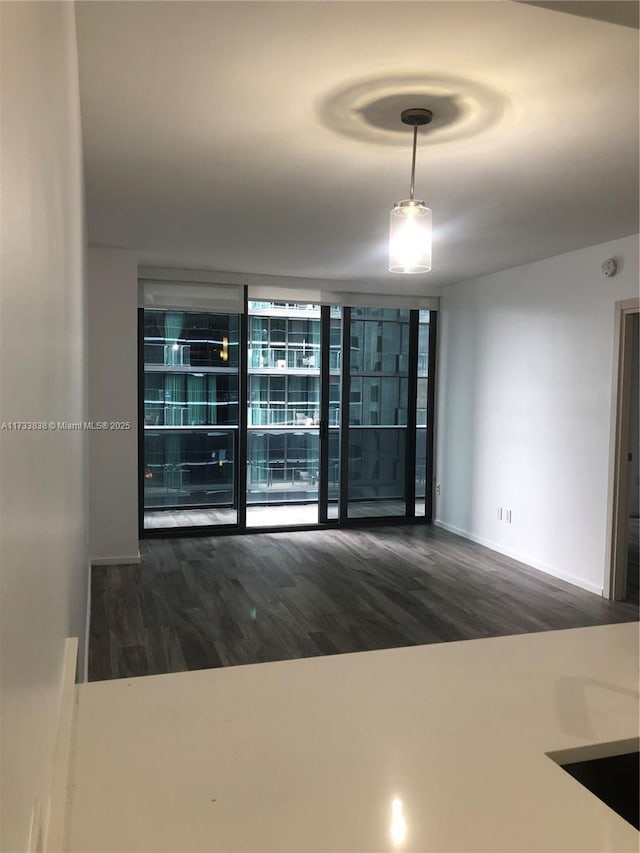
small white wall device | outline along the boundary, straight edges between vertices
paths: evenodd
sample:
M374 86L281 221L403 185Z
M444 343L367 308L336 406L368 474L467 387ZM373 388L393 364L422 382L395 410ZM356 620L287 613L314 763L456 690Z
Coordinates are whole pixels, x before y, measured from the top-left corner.
M609 258L603 262L601 269L604 276L608 277L612 277L616 274L617 270L617 261L613 258Z

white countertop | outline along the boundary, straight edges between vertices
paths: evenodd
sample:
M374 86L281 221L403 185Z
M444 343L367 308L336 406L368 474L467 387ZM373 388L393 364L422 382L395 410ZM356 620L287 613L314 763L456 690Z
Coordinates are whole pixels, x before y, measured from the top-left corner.
M79 685L67 831L67 849L81 853L227 851L296 851L510 851L638 851L639 833L552 761L546 752L638 737L638 623L624 624L423 646Z

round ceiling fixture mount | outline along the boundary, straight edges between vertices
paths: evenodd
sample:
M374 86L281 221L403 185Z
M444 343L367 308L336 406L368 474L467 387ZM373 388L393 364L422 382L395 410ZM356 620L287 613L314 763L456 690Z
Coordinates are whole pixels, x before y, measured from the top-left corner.
M401 116L401 121L406 124L414 127L423 126L432 122L433 115L431 110L420 108L410 108L402 111Z

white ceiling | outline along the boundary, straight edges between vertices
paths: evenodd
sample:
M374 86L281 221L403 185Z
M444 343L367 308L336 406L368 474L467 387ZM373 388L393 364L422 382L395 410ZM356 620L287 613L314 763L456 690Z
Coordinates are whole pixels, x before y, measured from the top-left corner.
M638 32L630 27L525 4L476 0L469 2L264 2L80 2L77 9L90 242L138 249L143 263L240 272L350 280L381 292L427 293L444 284L638 232ZM434 209L433 272L424 276L398 276L386 272L389 209L408 194L411 131L398 121L401 108L426 105L435 111L435 123L424 131L418 152L416 194Z

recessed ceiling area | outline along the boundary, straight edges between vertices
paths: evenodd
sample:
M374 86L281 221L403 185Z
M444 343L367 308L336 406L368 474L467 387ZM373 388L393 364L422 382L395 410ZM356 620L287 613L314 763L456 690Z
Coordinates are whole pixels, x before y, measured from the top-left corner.
M429 293L446 284L638 232L638 32L631 27L521 2L466 2L151 2L79 2L77 14L89 234L91 244L135 248L143 264L346 281L380 292ZM408 277L387 272L389 210L408 194L412 130L400 123L400 110L411 106L433 109L435 121L419 133L415 194L434 210L433 271Z

